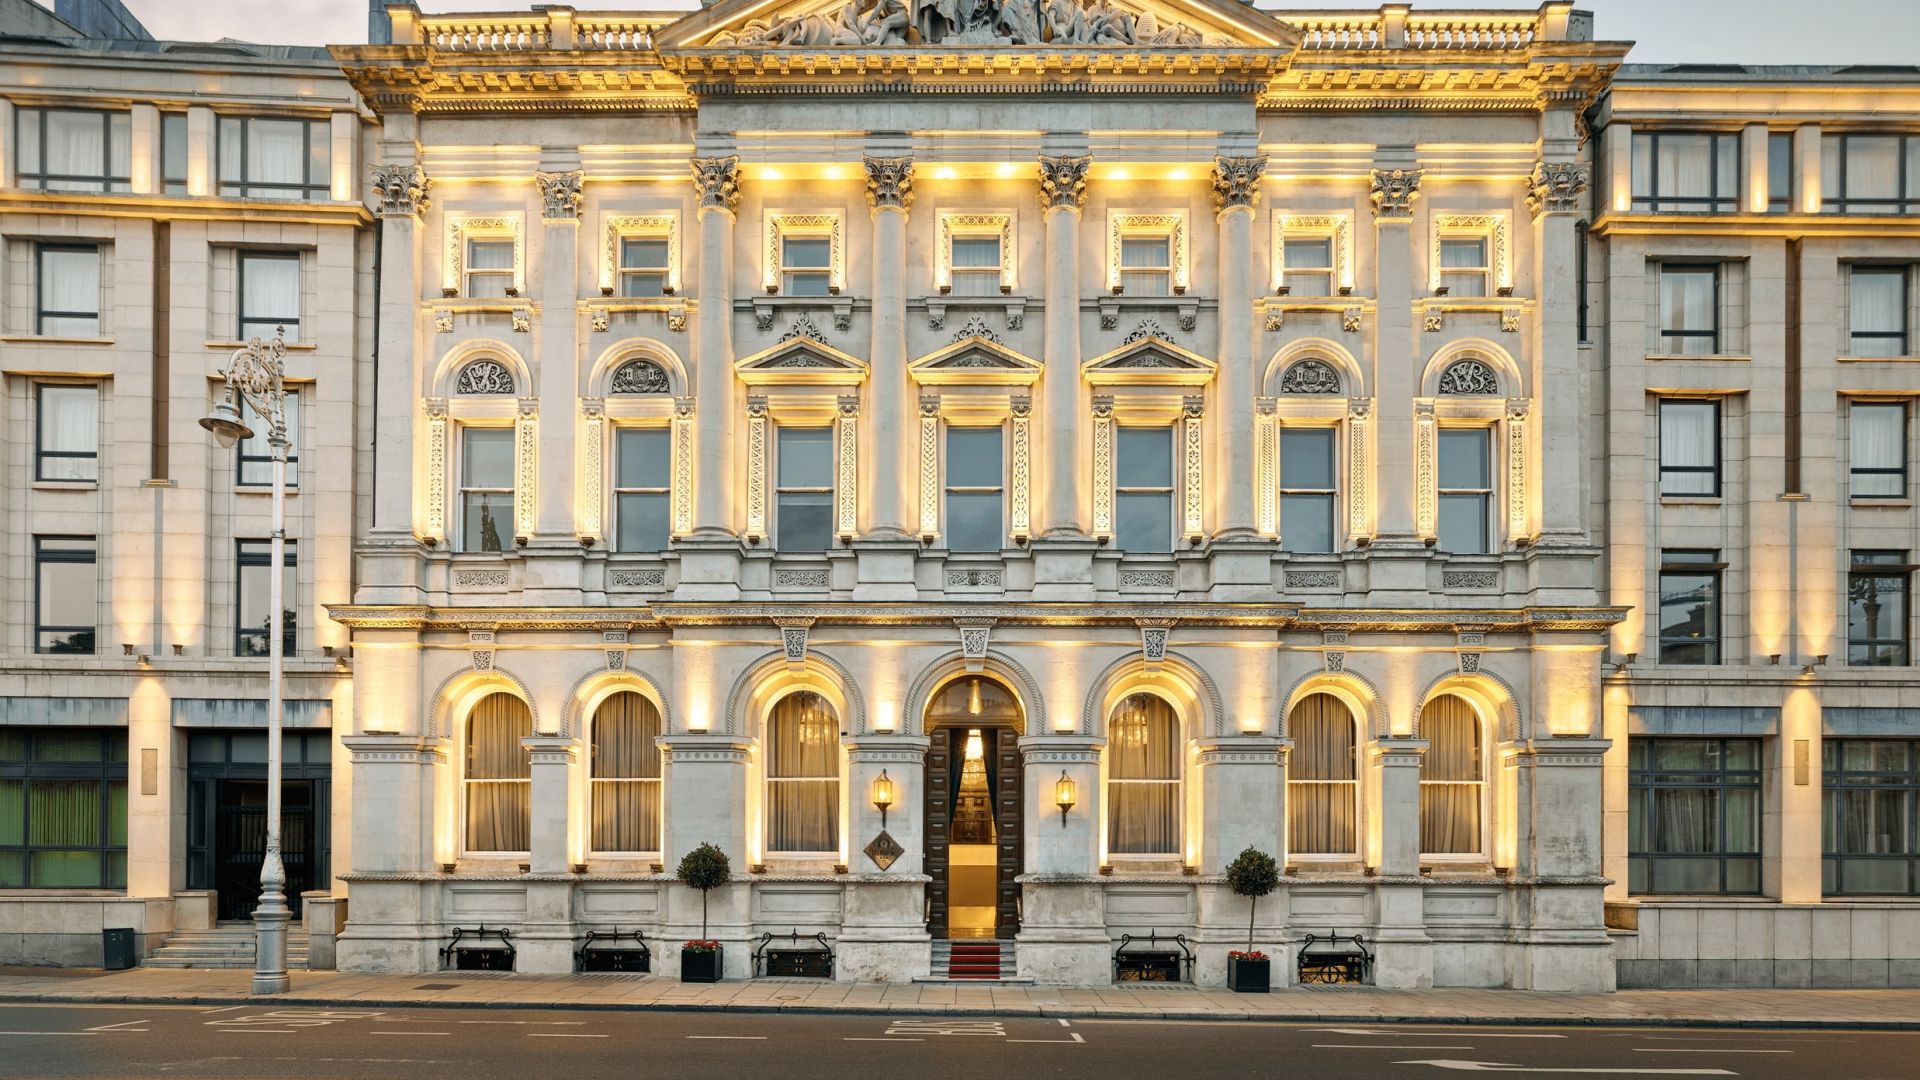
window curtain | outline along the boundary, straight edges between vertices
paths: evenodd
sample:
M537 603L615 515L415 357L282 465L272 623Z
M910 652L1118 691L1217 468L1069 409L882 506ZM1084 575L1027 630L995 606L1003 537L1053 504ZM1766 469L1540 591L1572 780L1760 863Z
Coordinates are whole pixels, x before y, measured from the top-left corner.
M1301 700L1289 714L1288 728L1295 745L1290 757L1288 793L1288 847L1296 854L1351 854L1356 852L1356 723L1345 703L1330 694L1318 693Z
M592 765L592 848L597 851L634 852L659 850L661 758L655 741L661 734L660 717L652 702L636 692L622 691L611 696L596 709L593 724Z
M98 391L96 387L49 386L40 389L41 413L39 431L41 450L50 452L95 455L98 449ZM43 460L40 467L43 478L57 480L84 480L97 478L97 457L82 458L54 458Z
M1662 136L1658 144L1657 178L1659 194L1670 197L1704 197L1712 195L1712 164L1713 140L1709 135L1675 136Z
M1707 331L1715 328L1714 293L1714 275L1707 271L1668 271L1661 274L1662 314L1662 329L1670 331Z
M102 177L107 171L106 125L99 113L47 110L46 115L47 141L44 171L49 174L82 177Z
M1905 408L1899 403L1856 403L1851 407L1849 428L1852 476L1852 495L1899 496L1902 492L1902 477L1896 472L1874 474L1857 472L1864 469L1900 470L1905 460Z
M67 313L61 316L42 316L37 332L51 336L93 336L99 333L100 287L100 257L97 250L44 250L40 258L40 311Z
M89 779L55 780L37 779L28 786L28 844L34 848L87 848L83 851L37 850L30 854L29 884L38 887L100 887L103 883L101 875L101 781Z
M1486 251L1486 243L1484 239L1472 238L1470 239L1450 239L1442 241L1441 250L1441 264L1443 268L1483 269L1487 266Z
M305 179L304 170L308 151L305 126L302 122L254 119L247 126L249 181L254 183L303 184ZM298 197L300 193L287 192L282 197Z
M1715 408L1711 403L1695 402L1664 402L1659 410L1661 463L1665 466L1687 468L1712 468L1715 463Z
M1421 850L1423 854L1474 854L1482 851L1481 806L1483 767L1479 717L1465 700L1455 695L1443 695L1428 703L1421 713L1421 735L1430 743L1421 763Z
M243 270L242 291L244 303L242 334L246 336L270 337L277 327L284 327L286 341L298 342L301 306L300 265L297 257L243 257L241 261Z
M1846 140L1846 190L1842 195L1849 199L1895 199L1899 197L1900 142L1897 138L1854 136Z
M786 696L777 703L769 722L769 851L830 853L838 851L839 745L837 716L829 703L817 693L803 691Z
M1122 239L1121 250L1121 284L1125 292L1140 295L1165 295L1169 292L1170 240L1163 238Z
M1904 328L1906 300L1906 274L1898 270L1855 268L1850 275L1851 332L1856 335L1867 334L1899 335ZM1881 356L1898 356L1904 353L1906 344L1899 336L1883 337L1855 337L1850 344L1853 355Z
M505 693L494 693L481 700L469 714L467 742L467 850L478 852L519 852L530 850L531 790L530 754L520 741L533 735L530 711L522 700Z
M1123 700L1114 712L1108 739L1109 852L1119 854L1179 855L1181 848L1177 832L1180 786L1180 747L1178 721L1170 704L1155 695L1134 694Z

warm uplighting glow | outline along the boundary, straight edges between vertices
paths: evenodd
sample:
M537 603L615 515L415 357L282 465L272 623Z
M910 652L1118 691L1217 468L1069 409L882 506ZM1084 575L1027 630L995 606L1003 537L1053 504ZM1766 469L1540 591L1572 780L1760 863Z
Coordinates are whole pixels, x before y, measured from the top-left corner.
M1017 166L1012 163L1002 163L997 170L997 175L1004 178L1014 176L1017 171Z
M1175 181L1181 181L1189 179L1189 171L1183 168L1175 168L1167 173L1167 179Z
M964 758L968 761L982 761L984 757L983 735L981 729L975 728L969 730L965 743Z
M830 180L839 180L844 178L845 174L844 170L838 166L827 166L823 172L823 178Z
M775 181L783 179L783 175L779 169L770 166L761 168L760 178L764 180L773 180Z
M883 701L876 704L874 723L875 728L880 731L891 732L895 729L897 721L896 704L890 701Z
M967 713L972 716L979 716L982 711L982 702L980 686L980 681L977 677L969 681L969 692L967 704Z
M955 179L958 175L955 169L950 166L941 166L934 171L935 178L944 180Z
M1108 170L1106 179L1124 181L1130 179L1130 174L1128 170L1116 167Z
M1067 814L1077 802L1077 792L1075 783L1064 769L1062 774L1055 784L1055 801L1061 812L1063 828L1065 826Z

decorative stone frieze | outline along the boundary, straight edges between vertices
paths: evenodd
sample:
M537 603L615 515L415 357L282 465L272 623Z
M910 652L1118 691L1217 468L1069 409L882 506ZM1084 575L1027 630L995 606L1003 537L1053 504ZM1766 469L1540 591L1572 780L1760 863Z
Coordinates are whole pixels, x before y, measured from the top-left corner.
M862 161L867 180L867 197L870 206L876 210L892 208L905 212L911 209L913 198L913 158L884 158L864 157Z
M1039 158L1041 203L1044 210L1063 209L1079 210L1083 203L1088 171L1092 162L1092 156L1043 156Z
M390 163L371 165L371 187L376 199L376 209L381 216L420 216L430 207L429 189L432 183L419 164Z
M1258 205L1260 180L1268 161L1264 155L1245 157L1216 157L1212 180L1212 195L1217 212L1224 213L1236 208L1252 209Z
M694 158L689 162L700 209L716 208L732 212L737 206L741 197L739 161L738 155L718 158Z
M1390 170L1370 169L1370 198L1377 218L1411 218L1414 203L1417 199L1424 170L1395 168Z
M1590 166L1582 162L1541 162L1536 163L1528 179L1528 207L1536 217L1546 214L1569 213L1578 212L1579 198L1589 187Z
M547 220L570 220L577 221L583 200L584 171L579 170L564 172L554 172L536 171L534 175L542 197L542 217Z
M1373 531L1371 488L1372 470L1369 431L1372 422L1373 398L1354 398L1348 401L1347 430L1349 476L1348 513L1348 536L1356 541L1370 540Z

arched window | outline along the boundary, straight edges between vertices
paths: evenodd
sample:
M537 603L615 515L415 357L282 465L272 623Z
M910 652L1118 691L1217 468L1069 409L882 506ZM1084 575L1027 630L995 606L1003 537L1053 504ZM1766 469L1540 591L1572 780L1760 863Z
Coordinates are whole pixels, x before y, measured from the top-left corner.
M1420 733L1430 743L1421 763L1420 785L1421 805L1421 851L1423 855L1470 855L1483 853L1483 801L1485 770L1480 719L1470 704L1460 696L1448 694L1433 699L1422 709Z
M788 853L837 853L839 796L838 721L832 706L818 693L803 690L783 697L775 706L768 724L769 759L768 772L768 851Z
M466 851L481 853L519 853L530 851L531 787L530 754L521 741L533 734L530 710L522 700L506 692L494 692L475 705L468 716L465 767L466 823Z
M1179 727L1172 705L1157 696L1141 693L1128 696L1116 708L1109 728L1108 811L1110 854L1178 857L1181 852L1178 832L1180 792Z
M592 792L591 849L597 852L654 852L660 850L661 796L661 755L655 741L662 733L660 714L652 702L634 691L620 691L605 699L595 710L592 726L591 786Z
M1357 808L1356 723L1345 702L1328 693L1315 693L1299 701L1289 714L1288 729L1295 745L1290 755L1288 782L1288 851L1294 855L1351 855L1357 853Z

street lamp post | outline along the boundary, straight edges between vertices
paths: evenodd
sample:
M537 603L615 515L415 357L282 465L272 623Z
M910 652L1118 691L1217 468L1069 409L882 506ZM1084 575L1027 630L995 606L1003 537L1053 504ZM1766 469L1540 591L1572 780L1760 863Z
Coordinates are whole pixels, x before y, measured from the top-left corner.
M273 480L268 632L269 644L268 793L266 846L260 875L261 899L253 914L257 939L253 994L276 994L288 991L287 936L291 915L286 896L287 879L281 852L283 673L285 530L285 483L289 444L286 431L283 330L277 330L271 342L256 337L234 352L223 377L227 390L211 415L199 421L225 449L254 434L242 418L241 401L267 421Z

